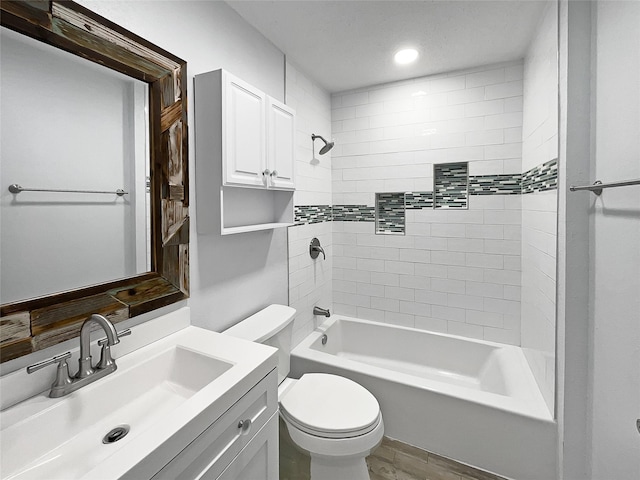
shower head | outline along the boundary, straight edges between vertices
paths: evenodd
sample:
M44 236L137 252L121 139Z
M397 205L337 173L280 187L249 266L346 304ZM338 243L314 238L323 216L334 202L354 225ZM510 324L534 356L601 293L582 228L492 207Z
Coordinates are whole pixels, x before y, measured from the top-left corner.
M325 144L320 150L318 154L323 155L325 154L333 148L334 144L334 142L327 142L322 136L318 135L312 134L312 141L315 141L316 138L320 138Z

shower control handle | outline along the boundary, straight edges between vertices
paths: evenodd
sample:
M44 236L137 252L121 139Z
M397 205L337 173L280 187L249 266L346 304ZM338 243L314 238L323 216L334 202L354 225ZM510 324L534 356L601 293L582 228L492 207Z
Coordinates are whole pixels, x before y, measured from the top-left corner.
M326 259L326 255L324 250L320 244L320 242L318 238L314 237L311 242L309 248L309 252L312 259L316 259L319 255L319 253L323 253L323 259L327 260Z

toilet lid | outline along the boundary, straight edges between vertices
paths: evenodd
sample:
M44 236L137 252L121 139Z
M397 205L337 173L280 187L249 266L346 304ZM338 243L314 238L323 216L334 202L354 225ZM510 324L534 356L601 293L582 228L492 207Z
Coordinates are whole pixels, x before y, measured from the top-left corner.
M364 434L372 430L379 423L380 413L379 405L376 399L370 392L360 385L346 378L329 374L315 374L304 374L284 395L280 400L281 412L284 418L302 430L313 435L330 438L339 438L352 437Z

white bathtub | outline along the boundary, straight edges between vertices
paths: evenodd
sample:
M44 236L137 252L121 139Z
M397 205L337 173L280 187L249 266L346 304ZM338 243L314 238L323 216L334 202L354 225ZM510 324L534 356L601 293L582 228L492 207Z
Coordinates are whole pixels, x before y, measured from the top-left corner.
M546 405L521 349L517 347L334 315L298 345L292 352L291 365L292 376L297 377L306 372L335 373L352 379L370 390L380 403L385 424L385 435L415 446L506 477L521 480L551 480L556 478L556 424ZM326 345L322 345L322 334L328 335Z

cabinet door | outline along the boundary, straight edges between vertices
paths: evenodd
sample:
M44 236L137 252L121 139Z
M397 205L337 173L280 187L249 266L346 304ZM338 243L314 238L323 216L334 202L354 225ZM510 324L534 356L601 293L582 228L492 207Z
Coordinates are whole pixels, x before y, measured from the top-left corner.
M267 179L264 173L266 166L266 156L264 146L266 142L266 97L264 93L230 74L224 72L223 80L224 96L225 102L223 108L223 139L224 145L223 168L224 185L245 185L257 187L265 187Z
M267 111L268 118L267 123L267 150L268 154L267 163L270 174L269 186L276 189L293 190L295 186L294 174L295 166L295 115L294 111L285 105L269 97Z
M279 476L278 413L276 412L267 423L252 439L249 443L236 457L222 473L217 480L277 480ZM213 480L213 477L209 477L205 473L200 480Z

